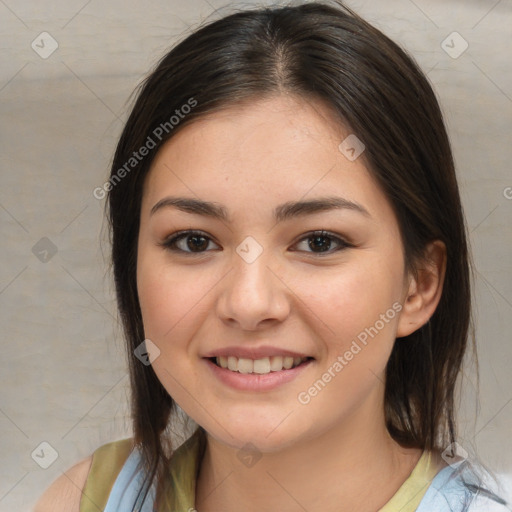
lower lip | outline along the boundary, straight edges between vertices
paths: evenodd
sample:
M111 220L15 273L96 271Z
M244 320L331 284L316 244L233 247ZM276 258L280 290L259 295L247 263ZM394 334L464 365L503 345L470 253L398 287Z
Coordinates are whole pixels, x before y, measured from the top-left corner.
M208 359L205 359L206 363L215 376L223 383L237 390L250 391L269 391L291 381L299 376L314 361L311 359L307 360L296 367L288 370L284 370L273 372L266 374L245 374L220 367Z

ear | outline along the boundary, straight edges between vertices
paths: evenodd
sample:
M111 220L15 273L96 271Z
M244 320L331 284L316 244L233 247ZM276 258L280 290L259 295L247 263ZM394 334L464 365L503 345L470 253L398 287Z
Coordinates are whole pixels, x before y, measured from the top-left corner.
M446 268L446 245L437 239L426 246L423 259L419 263L415 275L409 274L409 282L406 290L397 330L396 337L404 337L414 332L426 324L435 311L441 298Z

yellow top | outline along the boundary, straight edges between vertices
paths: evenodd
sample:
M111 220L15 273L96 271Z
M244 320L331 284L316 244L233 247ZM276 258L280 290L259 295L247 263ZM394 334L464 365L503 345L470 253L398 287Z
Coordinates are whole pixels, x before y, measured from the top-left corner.
M112 442L99 447L93 454L92 462L84 489L83 488L79 512L101 512L105 509L109 495L115 480L131 451L133 447L133 440L129 438L123 440Z
M378 512L414 512L418 507L430 484L439 470L432 459L432 452L424 451L410 475L394 495Z
M198 428L194 434L176 450L171 460L169 471L169 490L165 493L166 498L160 509L168 512L177 511L187 511L195 506L195 486L200 463L204 453L206 438L202 429ZM80 512L98 512L104 510L111 490L116 479L133 446L133 439L125 439L101 446L94 452L92 463L84 490L80 506ZM431 452L424 451L410 475L387 504L377 512L414 512L419 505L430 484L437 473L438 469L433 462Z

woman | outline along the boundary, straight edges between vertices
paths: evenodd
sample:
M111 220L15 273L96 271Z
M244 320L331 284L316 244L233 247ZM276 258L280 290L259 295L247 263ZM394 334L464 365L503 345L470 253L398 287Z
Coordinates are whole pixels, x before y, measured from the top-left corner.
M394 43L347 8L315 2L299 6L254 10L231 15L201 28L170 51L144 83L119 142L109 179L103 188L108 194L113 263L118 303L126 335L131 379L134 438L104 445L51 487L37 510L252 511L379 511L506 510L503 500L484 486L478 467L455 455L454 391L466 349L470 315L470 280L465 228L450 146L435 94L416 64ZM179 405L199 425L192 436L178 449L170 443L169 425Z

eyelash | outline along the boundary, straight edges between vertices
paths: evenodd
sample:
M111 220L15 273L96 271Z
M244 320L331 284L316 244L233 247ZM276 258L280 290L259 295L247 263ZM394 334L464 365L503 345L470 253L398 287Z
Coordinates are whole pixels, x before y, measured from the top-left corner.
M167 250L184 254L193 255L199 255L210 251L186 251L176 247L177 242L188 237L200 235L209 241L213 240L205 233L200 231L190 230L186 230L175 233L159 244ZM305 240L317 237L328 238L336 242L339 246L337 249L320 252L308 251L302 251L321 256L334 254L332 253L354 246L345 240L334 234L323 230L306 233L307 235L298 240L297 244Z

